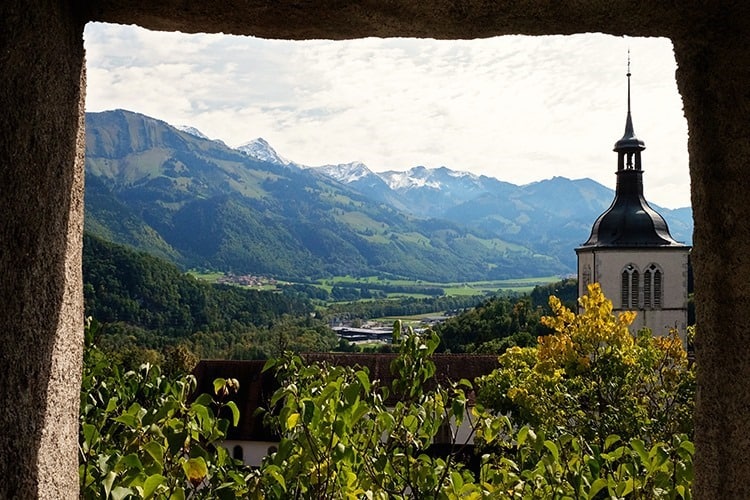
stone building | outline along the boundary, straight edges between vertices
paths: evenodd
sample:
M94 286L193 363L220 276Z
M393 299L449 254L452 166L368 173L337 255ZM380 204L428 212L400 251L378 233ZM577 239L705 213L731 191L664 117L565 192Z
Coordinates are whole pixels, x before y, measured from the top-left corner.
M630 72L628 72L628 106L624 136L615 143L614 150L617 154L617 180L615 197L610 207L595 220L589 239L576 249L578 264L579 296L585 294L590 283L598 282L606 296L612 300L615 311L635 310L638 314L632 326L636 330L647 326L656 335L663 335L676 328L684 338L687 324L688 282L688 259L690 247L674 240L663 217L648 204L643 193L643 174L641 154L646 144L635 136L630 107Z
M272 370L263 372L264 360L201 360L193 371L198 384L195 394L212 393L214 380L218 378L233 378L239 381L238 393L230 397L236 404L240 413L239 423L228 430L228 438L222 443L235 459L242 460L247 465L257 467L272 448L278 446L279 436L274 429L264 425L262 413L256 412L260 408L271 408L270 399L280 385ZM499 367L498 355L433 354L430 358L436 368L435 377L426 383L425 390L433 390L437 382L445 386L462 379L473 380L491 373ZM390 367L397 354L329 353L306 353L301 355L307 364L324 363L334 366L344 366L366 368L373 385L390 388L395 378ZM446 456L450 453L461 453L464 462L478 468L479 462L473 446L474 431L466 419L460 427L442 427L428 451L436 456ZM392 409L399 400L391 391L384 402ZM475 405L475 394L471 390L467 395L469 407Z

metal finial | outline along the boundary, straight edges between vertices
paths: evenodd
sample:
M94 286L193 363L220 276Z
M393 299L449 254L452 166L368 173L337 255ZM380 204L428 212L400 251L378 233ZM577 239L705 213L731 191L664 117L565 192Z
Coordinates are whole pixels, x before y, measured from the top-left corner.
M628 113L629 115L631 110L630 87L630 79L631 75L630 66L630 48L628 48L627 57L627 73L626 75L628 80L627 83L627 105Z
M628 48L627 55L627 75L629 78L631 74L630 71L630 62L631 64L630 57L630 48Z

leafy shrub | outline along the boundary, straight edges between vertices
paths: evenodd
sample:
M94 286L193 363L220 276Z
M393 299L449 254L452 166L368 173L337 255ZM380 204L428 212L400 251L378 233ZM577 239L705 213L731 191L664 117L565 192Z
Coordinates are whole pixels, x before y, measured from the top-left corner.
M272 499L507 498L528 499L567 498L690 499L693 476L693 447L688 434L694 384L680 341L675 337L655 339L643 332L634 338L627 330L630 315L613 316L611 306L596 286L582 300L585 311L577 317L555 299L550 302L555 316L544 320L555 332L533 348L513 348L500 357L502 368L478 382L479 404L471 404L472 383L466 380L441 385L434 380L435 366L430 358L440 340L430 329L420 334L397 323L393 331L399 354L390 367L395 379L389 387L372 379L365 368L311 364L290 353L267 363L266 368L275 370L280 383L264 418L281 436L276 451L265 458L259 470L248 470L228 456L221 444L231 420L238 421L237 406L224 400L238 385L235 379L214 381L215 396L201 395L191 403L188 397L196 382L191 376L170 380L149 364L125 374L91 343L98 325L89 324L82 393L80 452L81 498L265 498ZM470 441L460 441L456 429L462 425L472 431ZM438 451L435 445L447 438L448 447Z
M263 462L260 484L266 498L516 498L523 499L570 498L691 498L693 446L686 434L668 435L663 442L648 438L593 435L593 439L558 426L520 426L509 417L487 411L480 405L471 406L467 397L473 385L465 380L425 391L425 385L434 378L434 364L428 359L439 341L433 332L416 333L397 324L393 335L400 340L398 357L390 367L396 376L391 387L377 386L364 369L324 365L306 365L297 356L269 362L267 367L277 369L282 385L272 398L276 410L266 416L282 437L277 451ZM472 429L475 448L481 451L478 470L474 470L465 446L473 442L458 442L455 430L463 423ZM521 367L532 365L533 351L520 349L518 355L510 356ZM448 452L435 453L434 445L448 428ZM641 421L640 429L648 429L647 421Z
M216 416L228 412L236 426L239 414L235 403L223 399L238 388L238 381L220 379L214 382L216 398L204 393L191 402L189 398L196 387L196 379L190 375L173 379L163 376L159 367L144 363L138 370L124 372L93 344L100 325L90 320L87 325L80 416L79 470L81 498L171 498L234 498L248 493L248 482L252 474L231 458L221 445L231 421Z
M681 340L673 330L668 337L653 337L647 329L633 336L628 329L636 313L626 312L614 316L611 302L604 296L598 284L589 285L589 294L579 299L584 311L576 316L555 297L549 299L554 316L542 318L543 323L555 332L540 338L538 346L525 348L513 347L500 357L501 368L479 382L479 399L487 408L510 416L516 425L528 425L551 434L559 430L597 442L601 448L608 435L615 434L626 440L641 438L648 445L661 441L669 442L674 434L692 433L692 410L694 405L695 379Z

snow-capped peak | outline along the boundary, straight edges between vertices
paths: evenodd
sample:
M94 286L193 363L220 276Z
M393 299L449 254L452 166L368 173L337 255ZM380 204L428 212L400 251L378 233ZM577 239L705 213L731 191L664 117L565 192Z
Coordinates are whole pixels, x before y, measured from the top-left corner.
M346 164L326 165L313 168L342 183L347 184L352 183L373 174L366 165L360 162L352 162Z
M204 134L196 128L191 126L185 125L182 125L175 127L179 130L199 138L204 139L210 140L209 137Z
M392 190L406 190L422 188L442 189L446 183L453 185L456 179L472 184L479 183L479 179L476 175L466 172L454 171L445 167L433 168L427 168L423 166L418 166L404 172L390 171L379 174Z
M290 165L292 162L279 155L270 145L265 139L259 137L240 146L235 149L246 155L261 161L263 161L280 165Z
M416 166L407 171L389 171L381 173L381 176L392 190L405 190L425 187L439 189L441 184L433 180L431 175L431 170L421 166Z

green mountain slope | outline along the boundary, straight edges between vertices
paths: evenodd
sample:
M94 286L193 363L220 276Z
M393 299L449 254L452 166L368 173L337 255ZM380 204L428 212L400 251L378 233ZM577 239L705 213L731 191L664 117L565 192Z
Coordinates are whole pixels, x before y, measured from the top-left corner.
M545 255L481 230L467 230L455 222L419 219L374 201L334 180L308 170L255 160L218 142L202 139L178 130L161 121L124 110L87 114L86 179L86 228L96 235L168 258L179 265L290 278L310 278L346 274L359 275L386 274L426 280L454 281L502 278L570 272L556 256Z
M258 291L227 285L210 285L183 273L175 266L161 259L85 234L83 257L85 305L86 315L105 323L123 323L149 331L158 331L162 337L183 337L197 332L225 331L252 326L265 326L286 314L297 316L312 312L310 302L288 297L282 294Z

